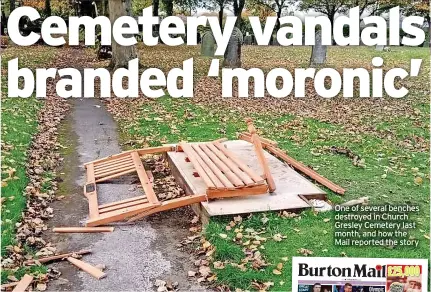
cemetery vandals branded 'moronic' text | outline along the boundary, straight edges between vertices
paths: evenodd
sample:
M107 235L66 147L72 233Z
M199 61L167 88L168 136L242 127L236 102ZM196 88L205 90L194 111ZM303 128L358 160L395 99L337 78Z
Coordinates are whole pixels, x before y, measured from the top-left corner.
M9 36L14 43L21 46L28 46L34 44L41 38L50 46L61 46L66 44L66 35L70 46L79 45L79 30L82 25L85 29L85 45L96 45L96 25L101 27L101 45L109 45L114 41L121 46L132 46L138 43L135 35L140 34L139 25L142 25L142 40L146 46L156 46L160 41L169 46L196 45L198 27L210 25L217 47L215 53L216 57L224 55L236 23L236 17L228 16L222 29L217 18L208 16L187 17L187 26L180 17L172 16L162 19L152 16L152 7L145 8L137 19L127 16L118 17L112 24L107 17L69 17L68 27L64 19L52 15L43 21L40 35L34 32L26 36L20 34L19 27L20 18L27 17L34 22L41 17L35 8L23 6L16 9L10 14L8 21ZM279 98L290 96L305 97L307 79L311 79L315 90L318 95L325 98L332 98L342 93L344 97L370 97L379 98L387 95L394 98L402 98L408 94L410 90L398 82L406 78L419 76L422 59L411 59L410 68L399 68L383 69L384 61L382 57L374 57L371 61L371 70L363 68L343 68L341 73L333 68L296 68L291 71L285 68L275 68L266 73L258 68L220 68L219 59L213 59L207 76L221 77L222 88L221 97L233 97L233 81L238 80L238 97L249 97L249 81L254 80L254 97L263 97L266 92L271 96ZM57 69L53 68L41 68L34 71L27 68L19 68L18 58L8 61L8 97L15 97L46 97L46 79L60 77L55 86L57 95L64 98L73 97L79 98L96 96L94 87L95 79L100 78L100 97L111 97L111 92L118 97L139 97L141 92L145 96L155 98L167 95L174 97L194 97L194 58L183 61L183 68L172 68L167 73L157 68L148 68L140 73L138 57L128 62L128 68L119 68L112 73L104 68L85 68L81 70L74 68ZM366 27L360 30L359 7L349 9L349 14L340 16L332 24L327 16L306 16L303 23L297 16L285 16L280 18L281 27L277 32L277 41L281 46L302 45L314 45L316 32L320 30L322 45L331 46L333 41L340 46L356 46L361 43L367 46L390 45L418 46L425 41L425 33L421 28L425 18L417 16L409 16L401 18L399 6L391 9L388 15L388 20L381 16L369 16L362 19ZM258 45L268 45L278 18L269 16L262 27L259 17L250 16L249 20ZM155 25L159 25L159 36L153 36L151 28ZM355 79L359 79L359 91L355 92ZM343 32L345 27L349 27L349 35L345 36ZM127 85L124 89L123 79L127 79ZM280 78L283 82L281 88L279 84ZM326 84L327 79L331 80L330 85ZM179 78L183 82L179 88ZM19 79L24 79L22 85ZM400 37L400 30L404 36Z

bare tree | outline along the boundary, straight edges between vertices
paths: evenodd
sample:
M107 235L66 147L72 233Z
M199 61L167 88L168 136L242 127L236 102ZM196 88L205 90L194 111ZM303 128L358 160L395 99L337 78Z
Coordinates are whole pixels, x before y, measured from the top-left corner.
M137 57L137 52L135 46L122 46L117 43L113 39L112 44L112 57L110 65L110 68L115 69L122 67L127 67L129 61ZM118 18L122 16L131 16L131 0L124 0L120 1L116 0L109 0L109 13L110 19L112 23Z
M242 12L245 6L245 0L233 0L233 6L234 14L237 18L236 25L237 27L241 27L242 19Z

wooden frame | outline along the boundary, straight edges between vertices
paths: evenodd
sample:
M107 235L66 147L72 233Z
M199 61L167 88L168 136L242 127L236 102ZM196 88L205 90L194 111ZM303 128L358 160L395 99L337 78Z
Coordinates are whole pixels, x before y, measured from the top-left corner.
M87 198L89 203L89 219L86 223L87 227L97 226L123 220L127 218L161 205L153 189L152 184L153 178L149 176L144 167L140 158L141 155L171 151L176 148L172 146L163 146L144 149L132 150L93 161L85 164L87 175L87 180L84 189L84 194ZM97 195L97 183L111 180L136 171L146 196L140 196L99 206Z
M312 169L306 166L288 155L278 147L276 142L260 137L259 138L261 143L264 149L275 156L284 161L291 166L296 170L311 178L315 180L329 189L341 195L344 195L345 189L327 179ZM239 139L252 143L252 136L248 133L240 133L238 136Z

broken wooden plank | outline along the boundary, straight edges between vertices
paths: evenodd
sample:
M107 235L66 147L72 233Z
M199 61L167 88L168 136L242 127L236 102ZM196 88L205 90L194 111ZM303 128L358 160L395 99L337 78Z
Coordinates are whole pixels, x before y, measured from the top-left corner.
M56 260L61 260L74 255L84 255L92 252L90 251L92 250L82 250L80 251L74 252L61 254L47 257L42 258L35 260L29 260L24 262L24 265L29 265L37 263L35 262L37 261L41 263L45 263L50 262Z
M241 196L257 195L266 194L268 191L268 187L265 183L261 185L256 185L256 186L240 188L236 190L207 190L207 194L209 199L225 198L229 198Z
M114 222L124 220L124 219L135 215L143 212L154 207L158 206L150 203L142 204L121 209L109 212L104 213L99 215L99 217L91 219L91 218L86 222L86 226L96 226L103 225Z
M207 143L206 146L221 160L226 164L233 173L237 176L247 185L254 185L255 183L250 176L248 176L246 172L243 171L232 161L223 153L218 149L215 147L213 143ZM263 179L262 182L263 184Z
M86 272L92 276L97 279L101 279L107 276L106 275L106 274L99 269L87 263L77 259L70 257L68 257L67 260L74 265L80 269Z
M148 201L153 204L157 204L160 202L159 201L155 193L147 175L141 160L137 152L132 152L131 155L133 161L140 181L143 188L144 192L147 197Z
M195 151L195 152L211 170L224 186L225 188L230 189L235 189L235 187L231 182L222 172L208 156L203 152L199 146L199 144L191 144L191 146Z
M146 199L146 196L139 196L135 197L114 202L101 205L99 205L99 210L101 209L110 207L123 204L124 203L126 203L139 200Z
M23 292L26 290L33 280L33 276L26 274L25 274L12 291L13 292Z
M263 178L259 176L246 165L239 159L238 159L234 153L227 149L221 144L217 142L212 144L216 147L238 166L241 170L247 173L256 183L263 182L264 180Z
M136 200L121 204L114 205L110 207L100 208L99 206L99 213L101 214L117 210L129 207L146 203L148 203L148 201L145 197L144 199Z
M269 152L278 157L290 165L295 169L299 171L323 185L335 192L342 195L345 193L345 189L330 181L324 177L319 174L315 171L289 156L280 149L271 146L266 148Z
M179 145L183 151L187 149L188 152L185 152L188 157L196 170L197 170L200 176L204 181L208 188L216 188L216 186L208 175L202 167L198 160L195 156L194 152L191 147L187 143L183 142L182 141Z
M162 202L163 203L159 206L154 208L146 211L131 218L126 222L133 222L142 218L149 215L159 212L177 208L196 203L202 202L207 200L207 195L205 194L201 194L203 195L195 195L184 197L174 199Z
M260 163L263 170L264 171L264 175L268 185L268 188L271 193L275 191L276 188L275 183L272 176L270 171L269 166L265 157L262 145L258 135L256 134L256 130L250 118L247 118L246 121L251 137L259 163Z
M95 218L99 215L98 210L98 205L97 190L94 171L94 166L93 164L89 164L88 166L87 164L87 179L86 184L84 187L84 193L88 200L89 208L89 217L91 218Z
M114 231L114 227L54 227L53 230L53 232L58 233L88 233L107 232L112 232Z

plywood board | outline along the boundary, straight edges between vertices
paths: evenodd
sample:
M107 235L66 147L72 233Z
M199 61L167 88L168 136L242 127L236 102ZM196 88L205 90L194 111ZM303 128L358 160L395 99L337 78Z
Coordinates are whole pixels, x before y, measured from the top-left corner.
M274 210L297 209L310 208L307 202L300 197L309 195L316 196L324 196L326 193L316 186L287 165L272 155L265 151L264 155L268 161L269 167L277 188L274 193L257 196L250 196L224 199L201 203L202 207L209 216L213 216L267 211ZM181 180L187 184L187 188L191 194L201 194L206 192L206 185L202 178L193 176L194 170L193 165L185 160L185 153L181 152L168 152L168 155L171 167L176 169L175 174ZM245 141L239 140L227 141L222 143L254 171L259 174L263 173L258 161L253 145Z

